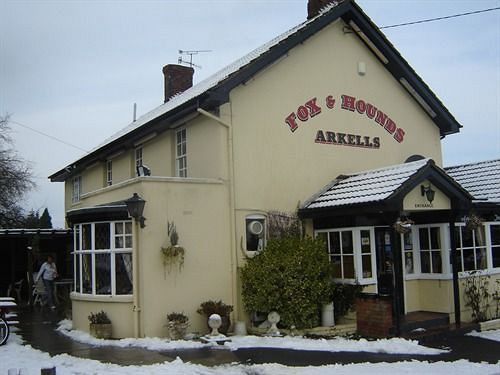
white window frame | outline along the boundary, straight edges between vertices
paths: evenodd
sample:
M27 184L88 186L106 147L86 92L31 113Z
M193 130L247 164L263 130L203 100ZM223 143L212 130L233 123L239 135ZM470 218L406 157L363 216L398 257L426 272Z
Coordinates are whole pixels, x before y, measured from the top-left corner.
M72 178L72 203L77 203L80 201L82 192L82 179L81 175L79 175Z
M420 275L438 276L445 275L449 272L449 267L447 267L448 262L444 256L444 249L447 249L444 233L444 229L442 224L427 224L415 226L416 233L415 234L418 246L417 247L418 251L419 267ZM431 249L431 243L432 243L430 234L432 228L437 228L439 231L440 249ZM440 256L441 260L441 272L432 272L432 254L439 251ZM427 229L429 236L428 238L429 242L429 249L422 250L420 239L420 229ZM430 272L422 272L421 255L422 252L428 252L430 259Z
M352 232L353 244L354 278L335 278L334 281L349 284L359 283L361 285L377 284L377 278L375 242L375 227L349 227L347 228L332 228L317 230L315 230L315 237L322 233L327 233L327 249L329 256L331 256L329 236L328 233L337 232ZM372 276L365 278L362 273L362 262L361 239L361 231L370 231L370 246L371 268L371 272ZM341 254L342 257L345 256Z
M185 127L178 129L175 133L175 148L176 156L175 160L176 176L179 177L187 177L187 131ZM180 142L179 139L179 134L180 136Z
M459 272L464 274L468 272L475 271L484 271L488 269L493 264L488 261L488 253L490 248L492 254L492 246L488 246L487 238L489 234L489 230L490 226L483 225L485 238L484 239L484 246L476 246L476 233L477 232L473 231L472 246L463 247L462 228L466 227L465 223L456 223L454 228L458 229L459 237L456 246L457 251L459 251L460 257ZM474 257L474 261L475 267L471 270L464 270L464 258L463 251L465 250L472 250ZM486 257L486 263L485 268L477 268L476 259L477 250L479 250L484 248L484 252Z
M113 166L112 160L107 160L106 163L106 182L107 186L111 186L113 183L113 175L112 177L113 172L112 171L113 169L112 164Z
M133 290L128 294L116 294L116 254L130 254L132 257L132 247L131 247L126 247L126 237L130 237L130 244L132 245L133 241L131 228L130 233L116 234L115 229L116 224L121 224L125 227L126 223L133 223L129 220L120 220L118 221L106 221L79 223L74 225L74 269L75 293L84 296L94 296L98 297L115 296L120 297L133 295ZM109 294L96 294L96 268L95 258L97 254L109 254L110 266L110 277L111 275L110 286L111 290ZM110 249L95 249L95 225L103 223L110 225ZM86 254L91 254L91 293L83 293L83 284L82 257ZM91 240L90 249L82 249L82 226L90 224L91 232ZM119 236L123 238L123 248L117 248L115 245L115 238ZM78 257L78 270L76 267ZM77 273L79 277L77 279Z
M498 248L500 252L500 244L494 244L492 243L491 232L491 228L492 226L496 226L500 227L500 222L496 221L497 222L490 222L484 223L485 227L486 237L487 259L488 268L487 269L495 272L499 272L500 270L500 266L496 267L494 267L493 262L493 250Z

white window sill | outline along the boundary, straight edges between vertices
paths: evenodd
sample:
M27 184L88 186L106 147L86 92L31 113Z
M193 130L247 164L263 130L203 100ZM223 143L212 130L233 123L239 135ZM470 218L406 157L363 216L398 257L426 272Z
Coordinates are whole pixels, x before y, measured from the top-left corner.
M410 275L405 275L405 280L453 280L453 274L412 274ZM496 268L492 269L473 271L459 272L458 275L459 279L463 279L472 276L482 276L496 275L500 275L500 268ZM472 275L470 273L470 272L476 272Z
M72 301L84 301L99 302L122 303L128 303L133 302L133 295L95 295L83 294L75 292L72 292L70 295Z
M355 284L362 285L374 285L377 283L375 279L362 279L358 280L354 279L345 279L337 278L332 280L336 283L344 284L357 285Z

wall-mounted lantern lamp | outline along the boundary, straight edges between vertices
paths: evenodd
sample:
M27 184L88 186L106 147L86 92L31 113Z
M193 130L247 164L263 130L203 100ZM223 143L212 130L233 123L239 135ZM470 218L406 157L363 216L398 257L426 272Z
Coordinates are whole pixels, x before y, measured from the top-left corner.
M140 197L135 192L132 197L127 199L124 201L127 207L128 212L130 216L139 221L141 229L145 227L145 222L146 218L143 217L144 208L146 201Z
M426 197L430 204L431 203L432 203L434 199L435 195L435 191L431 188L431 185L430 182L428 186L421 185L421 195Z

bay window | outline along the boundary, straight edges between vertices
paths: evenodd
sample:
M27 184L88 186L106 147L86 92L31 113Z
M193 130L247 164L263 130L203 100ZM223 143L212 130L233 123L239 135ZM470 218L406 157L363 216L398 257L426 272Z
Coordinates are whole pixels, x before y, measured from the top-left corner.
M80 294L99 295L132 295L132 221L116 221L114 222L101 222L78 224L74 225L74 250L75 292Z

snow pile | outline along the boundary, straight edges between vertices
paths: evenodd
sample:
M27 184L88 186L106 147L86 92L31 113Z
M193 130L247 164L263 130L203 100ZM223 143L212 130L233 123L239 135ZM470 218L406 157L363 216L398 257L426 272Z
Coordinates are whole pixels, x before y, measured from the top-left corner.
M175 374L180 375L245 375L250 374L271 375L317 375L326 374L347 375L365 373L373 374L404 373L447 374L451 373L455 375L470 374L491 374L498 373L499 367L495 365L480 363L473 363L463 360L452 362L440 362L432 363L415 361L391 363L337 365L298 367L291 367L275 364L251 365L239 365L235 364L211 367L182 362L178 357L175 361L145 366L122 366L74 357L64 354L51 357L46 353L33 349L30 345L23 346L20 337L13 333L7 344L0 349L0 371L5 374L9 368L24 369L27 374L39 374L41 368L56 367L57 375L93 374L120 375L124 374L145 375Z
M417 341L398 338L384 339L369 341L365 339L353 340L340 337L328 340L324 339L308 339L301 337L269 337L247 336L231 336L231 341L224 344L232 350L237 350L241 348L278 348L282 349L339 352L343 351L352 352L365 352L395 354L437 355L448 352L446 350L431 348L419 345ZM72 321L64 320L59 323L58 331L76 341L96 346L137 347L160 351L194 349L205 347L216 344L182 340L173 341L163 338L128 338L117 340L98 339L85 332L72 329Z
M223 344L233 350L237 350L241 348L278 348L282 349L339 352L343 351L352 352L365 352L395 354L437 355L448 352L446 350L431 348L419 345L417 341L401 339L402 338L381 339L374 341L369 341L365 339L354 340L342 338L327 339L308 339L301 337L269 337L247 336L231 336L230 341ZM153 350L162 351L190 349L196 349L218 344L183 340L171 341L165 338L128 338L117 340L98 339L85 332L72 329L72 321L64 320L59 323L58 331L76 341L96 346L137 347Z
M496 329L498 330L483 331L481 332L473 331L467 334L469 336L473 336L485 339L487 339L500 342L500 329Z
M163 351L189 349L196 349L206 347L207 345L200 342L183 340L173 341L166 338L133 338L129 338L114 340L98 339L85 332L77 330L72 330L72 321L66 319L59 322L57 330L64 335L76 341L99 347L105 346L126 347L138 347L150 350Z
M446 350L430 348L419 345L417 341L398 338L385 339L381 339L374 341L369 341L365 339L353 340L340 337L328 340L324 339L308 339L300 337L283 337L285 338L273 337L241 336L230 337L232 341L224 344L233 350L256 347L267 348L276 348L298 350L323 351L334 352L368 352L377 353L400 354L437 355L448 352Z

